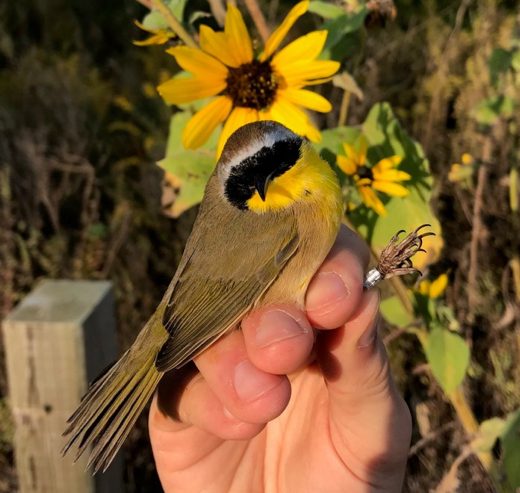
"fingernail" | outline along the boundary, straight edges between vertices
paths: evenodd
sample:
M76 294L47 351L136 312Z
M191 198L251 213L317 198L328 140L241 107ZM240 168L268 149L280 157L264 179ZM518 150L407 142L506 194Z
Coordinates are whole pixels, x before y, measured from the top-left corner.
M277 386L280 382L278 376L265 373L259 370L247 360L244 360L235 367L234 380L234 385L237 396L244 402L251 402L257 399L261 396Z
M349 296L350 292L343 280L336 272L322 272L315 277L312 284L316 283L309 292L306 302L311 311L322 311L327 308L336 306L338 303L342 302Z
M255 341L259 348L263 348L278 342L296 337L310 332L310 327L303 326L293 317L288 313L282 310L271 310L264 313L260 319L256 332Z
M380 316L379 311L369 326L365 331L360 337L357 344L357 348L361 349L366 348L370 346L374 343L377 335L380 322Z

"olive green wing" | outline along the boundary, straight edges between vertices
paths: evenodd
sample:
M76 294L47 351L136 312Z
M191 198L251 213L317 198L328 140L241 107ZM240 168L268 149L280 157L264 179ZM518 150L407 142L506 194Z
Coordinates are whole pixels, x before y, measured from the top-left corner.
M197 237L189 243L189 251L185 252L186 260L172 292L163 316L163 323L170 336L159 352L156 362L159 371L165 371L182 366L220 337L238 322L276 278L298 247L298 238L295 219L290 216L271 218L250 213L239 213L212 218L210 213L197 230ZM219 227L208 227L212 220L216 221Z

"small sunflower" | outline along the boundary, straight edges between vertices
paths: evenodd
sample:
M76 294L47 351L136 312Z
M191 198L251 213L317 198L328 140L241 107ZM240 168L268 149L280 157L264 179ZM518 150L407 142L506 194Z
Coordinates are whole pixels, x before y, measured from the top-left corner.
M384 206L376 192L381 192L393 197L403 197L409 194L409 191L402 185L399 182L410 180L411 176L407 173L401 170L396 169L402 160L401 156L393 155L380 160L374 166L369 166L367 162L367 140L361 137L357 151L352 145L344 143L343 148L346 155L337 155L337 163L340 169L346 174L353 177L355 183L364 204L372 209L379 215L386 215L386 211Z
M461 163L452 163L448 176L448 180L453 183L464 181L468 181L473 174L476 168L476 164L475 160L472 155L468 153L464 153L461 157Z
M339 68L339 62L317 59L325 45L327 30L314 31L300 37L275 53L288 32L297 19L308 10L309 1L302 1L294 6L280 25L267 40L260 56L254 56L253 44L241 14L235 6L228 4L224 32L217 32L202 24L199 35L200 49L180 45L167 50L184 70L191 73L192 77L184 78L176 77L160 85L158 91L168 104L181 104L204 98L214 97L211 101L193 116L183 132L182 140L184 147L193 149L202 145L218 125L225 122L218 144L217 153L220 153L228 137L238 128L246 123L268 119L278 121L294 131L314 141L319 140L320 134L302 108L323 112L331 111L331 103L319 94L302 88L307 85L320 83L334 74Z
M420 282L418 288L419 293L431 299L436 299L440 297L446 290L448 283L448 276L445 272L432 281L427 279Z

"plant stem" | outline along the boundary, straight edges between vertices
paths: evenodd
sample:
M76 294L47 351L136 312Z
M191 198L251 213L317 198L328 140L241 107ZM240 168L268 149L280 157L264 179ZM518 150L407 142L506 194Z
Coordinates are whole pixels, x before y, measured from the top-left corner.
M479 243L481 238L482 228L482 218L481 213L485 184L487 180L487 164L481 164L478 170L477 187L475 194L475 201L473 204L473 217L471 233L471 240L469 254L468 289L468 318L471 323L475 317L474 311L479 299L477 282L478 270L478 259Z
M249 12L258 32L264 43L266 42L270 35L270 31L265 18L256 0L244 0L244 3Z
M466 434L470 437L478 432L479 428L479 424L462 390L461 385L458 388L448 395L460 422L463 427ZM489 452L475 452L475 453L485 469L490 475L492 480L496 482L497 478L495 476L496 471L492 454Z
M219 26L224 26L226 14L226 10L222 0L208 0L209 5L212 12Z
M339 111L338 121L338 125L336 126L342 126L346 124L348 115L348 110L351 96L351 92L347 90L344 90Z
M163 0L152 0L152 4L154 8L160 12L164 17L168 23L173 32L184 42L186 46L196 48L197 44L175 16L168 6L165 4Z
M394 277L389 280L392 287L400 301L403 307L407 312L409 314L413 315L414 311L413 306L405 286L401 279L398 277Z
M492 139L489 137L485 139L482 155L483 161L478 170L477 187L475 193L472 216L472 224L469 265L468 278L468 322L473 323L475 316L474 311L479 299L477 282L478 272L478 264L479 242L481 237L483 225L481 214L485 187L487 180L488 168L487 164L491 158L492 148Z

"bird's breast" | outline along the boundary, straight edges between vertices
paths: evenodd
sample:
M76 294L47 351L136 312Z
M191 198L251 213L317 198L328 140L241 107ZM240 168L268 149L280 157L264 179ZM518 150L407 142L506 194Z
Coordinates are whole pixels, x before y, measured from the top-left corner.
M342 211L341 198L338 194L332 194L314 203L301 204L295 212L295 217L297 224L299 241L297 250L285 266L278 277L262 298L259 305L291 303L303 308L308 284L324 260L331 248L337 236L341 220Z

